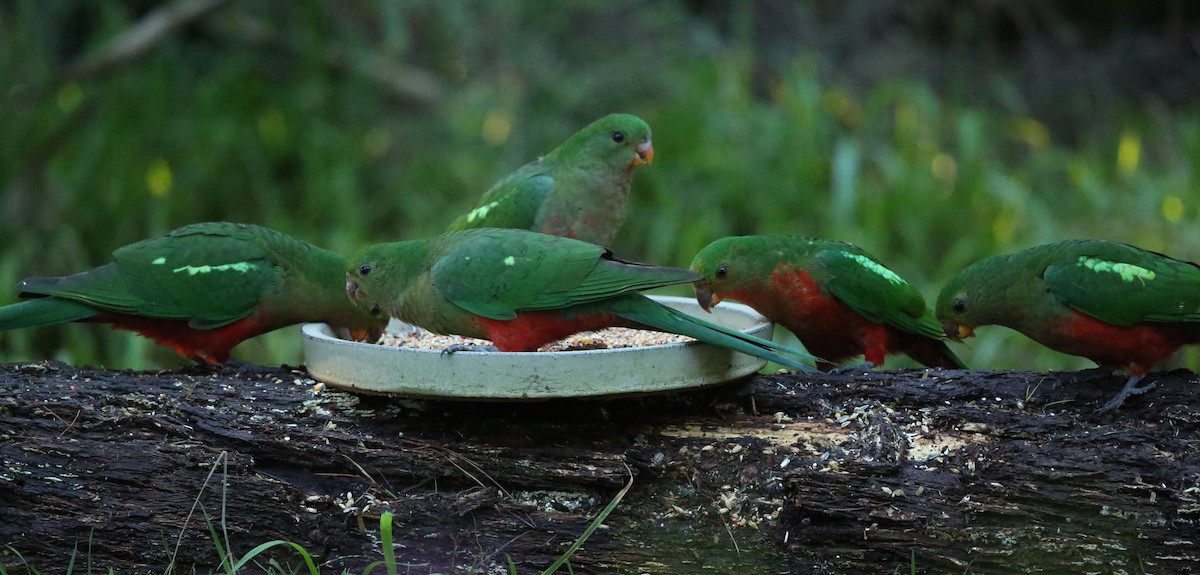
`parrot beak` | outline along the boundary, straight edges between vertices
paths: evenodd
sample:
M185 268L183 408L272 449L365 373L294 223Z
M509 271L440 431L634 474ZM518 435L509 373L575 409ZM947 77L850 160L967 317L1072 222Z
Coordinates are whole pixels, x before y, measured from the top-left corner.
M372 343L378 341L382 334L382 330L370 328L352 328L348 330L350 338L354 341L359 342L365 342Z
M954 341L959 341L974 335L972 327L960 324L956 324L952 322L945 322L943 325L944 332L948 338Z
M638 167L652 164L654 152L650 139L635 147L636 154L631 163L631 167Z
M361 291L357 283L352 279L347 278L345 289L348 296L352 301L360 301L366 298L366 294Z
M697 302L700 307L706 311L711 311L712 307L718 304L721 300L720 296L714 293L707 281L701 281L693 285Z

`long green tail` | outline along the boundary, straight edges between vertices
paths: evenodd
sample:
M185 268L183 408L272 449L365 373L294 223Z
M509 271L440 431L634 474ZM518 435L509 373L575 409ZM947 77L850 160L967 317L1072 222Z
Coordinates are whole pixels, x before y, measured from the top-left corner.
M658 330L689 336L701 341L778 363L801 372L816 372L815 368L800 361L818 362L819 358L792 348L715 324L703 320L658 303L640 294L631 294L616 305L614 311L618 316Z
M97 315L97 311L82 304L73 301L50 297L25 300L0 308L0 331L56 324L86 319Z

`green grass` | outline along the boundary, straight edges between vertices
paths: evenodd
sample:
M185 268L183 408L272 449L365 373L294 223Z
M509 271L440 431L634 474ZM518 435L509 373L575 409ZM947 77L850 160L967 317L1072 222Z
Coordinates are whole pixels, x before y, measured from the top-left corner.
M23 276L72 273L103 263L113 248L194 221L225 219L264 224L342 252L372 242L433 235L468 208L492 181L557 144L588 121L612 111L636 112L654 128L655 163L635 176L632 213L613 248L628 258L684 266L707 241L729 234L784 233L848 239L872 251L931 298L949 274L980 257L1071 237L1113 238L1190 259L1200 259L1200 209L1195 200L1194 158L1200 157L1200 109L1132 103L1105 109L1077 125L1051 126L1038 120L1004 73L972 99L948 97L920 78L889 79L861 86L833 84L813 53L766 60L744 39L715 39L699 24L680 30L681 7L669 3L634 18L599 1L550 12L521 2L490 5L476 13L440 3L392 12L382 6L360 6L363 12L330 14L325 4L305 3L288 10L275 3L240 5L204 22L198 34L176 34L138 59L104 74L56 83L72 60L60 57L51 23L67 21L55 8L23 0L0 17L0 84L9 112L0 116L0 172L6 211L0 231L0 302L15 298L10 286ZM70 326L0 334L0 362L56 358L119 368L179 365L172 353L96 326ZM1047 351L1001 328L986 329L960 353L975 368L1074 369L1090 363ZM244 344L234 355L265 363L301 361L295 329ZM92 54L139 17L114 4L95 8L82 53ZM387 84L362 69L373 58L429 74L433 96L412 95L416 81ZM581 32L580 22L600 22Z

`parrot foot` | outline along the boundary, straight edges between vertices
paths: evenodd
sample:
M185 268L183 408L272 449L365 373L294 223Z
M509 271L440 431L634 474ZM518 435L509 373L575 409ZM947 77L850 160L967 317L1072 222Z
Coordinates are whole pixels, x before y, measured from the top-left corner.
M446 347L441 351L442 355L450 355L459 352L467 351L468 352L498 352L500 351L496 346L488 344L487 345L471 344L453 344Z
M1123 389L1113 398L1094 412L1098 414L1107 412L1115 409L1121 406L1125 400L1131 396L1140 395L1155 388L1156 384L1152 382L1143 386L1136 385L1144 378L1143 374L1130 377Z
M848 375L859 372L867 372L871 371L876 367L874 363L869 361L865 361L859 364L846 365L832 369L827 373L837 375Z

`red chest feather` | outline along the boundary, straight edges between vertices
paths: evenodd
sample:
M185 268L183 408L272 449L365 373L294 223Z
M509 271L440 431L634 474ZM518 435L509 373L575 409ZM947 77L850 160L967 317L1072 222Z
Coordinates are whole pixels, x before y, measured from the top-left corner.
M786 317L794 317L815 328L827 329L843 323L851 316L858 316L850 308L827 292L815 281L807 271L780 265L774 270L771 277L771 291L780 295L778 304Z
M766 289L747 288L731 292L728 296L747 304L793 332L811 352L834 365L858 354L865 354L868 361L880 366L888 350L889 332L886 326L869 321L824 290L805 270L782 264L774 269Z
M628 327L632 323L610 313L579 314L575 315L559 311L520 312L514 320L495 320L484 318L479 319L480 324L486 332L488 337L499 350L508 352L533 351L547 344L580 332L617 326Z

